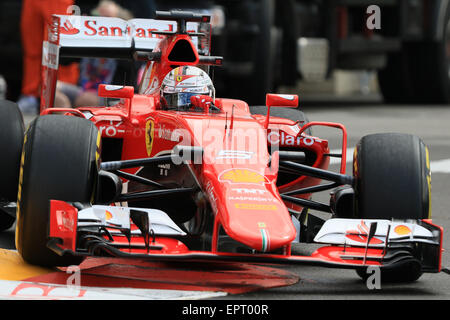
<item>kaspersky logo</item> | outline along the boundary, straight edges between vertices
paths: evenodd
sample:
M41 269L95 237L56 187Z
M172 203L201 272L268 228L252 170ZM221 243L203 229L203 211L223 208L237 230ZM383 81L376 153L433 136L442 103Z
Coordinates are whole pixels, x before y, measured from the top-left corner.
M74 35L79 33L80 31L79 29L75 28L69 20L66 20L60 27L60 32L61 34L70 35Z

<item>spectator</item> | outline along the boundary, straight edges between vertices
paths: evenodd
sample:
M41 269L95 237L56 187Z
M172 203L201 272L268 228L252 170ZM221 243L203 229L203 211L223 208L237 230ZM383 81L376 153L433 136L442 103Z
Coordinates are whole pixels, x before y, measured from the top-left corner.
M39 99L41 83L41 73L42 45L43 41L47 39L47 24L51 22L51 18L53 14L66 14L69 6L73 5L73 0L23 0L21 18L21 33L23 52L23 74L21 94L18 101L19 108L23 113L34 114L39 114ZM58 78L65 82L74 84L77 82L79 73L77 63L59 67Z
M112 82L117 69L118 64L116 60L112 59L96 58L82 58L80 64L80 77L77 86L62 81L58 81L57 88L57 93L55 99L55 106L64 107L68 107L72 106L76 107L101 105L101 101L97 94L98 86L102 83L108 84ZM124 9L112 1L106 0L102 0L97 7L90 14L95 15L109 17L118 17L125 20L134 18L128 10Z

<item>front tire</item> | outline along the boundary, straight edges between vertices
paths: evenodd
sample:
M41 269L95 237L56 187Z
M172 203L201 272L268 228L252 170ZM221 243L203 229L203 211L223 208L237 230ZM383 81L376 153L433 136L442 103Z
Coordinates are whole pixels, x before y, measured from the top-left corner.
M407 134L391 133L370 135L363 137L357 145L354 155L353 172L356 181L355 192L357 218L372 219L428 219L431 214L430 184L431 180L429 165L428 149L418 137Z
M77 201L87 203L92 200L97 173L98 147L98 131L94 124L87 120L70 116L52 115L37 117L31 124L25 136L20 172L17 212L16 239L16 247L24 260L32 264L43 266L64 266L82 263L82 258L69 255L60 256L46 247L49 217L49 200Z
M393 133L368 135L362 138L355 149L353 164L353 174L356 180L355 191L355 200L356 218L363 219L411 219L418 220L431 218L431 180L428 150L422 140L413 135ZM419 262L411 262L394 269L381 269L382 282L411 282L417 280L422 274ZM363 280L367 278L366 269L361 269L356 271Z

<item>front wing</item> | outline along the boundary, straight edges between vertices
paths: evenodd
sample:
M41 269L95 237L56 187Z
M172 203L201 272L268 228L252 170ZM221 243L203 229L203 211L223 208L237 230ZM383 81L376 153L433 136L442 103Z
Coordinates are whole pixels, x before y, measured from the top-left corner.
M189 235L181 229L161 210L108 206L84 206L51 199L48 247L60 255L68 254L84 256L109 256L148 259L159 261L182 260L211 260L290 264L318 265L326 267L356 269L377 266L381 268L395 268L405 264L415 263L420 265L423 272L437 273L441 271L442 241L443 229L428 220L389 221L381 220L329 219L314 238L315 242L325 244L310 255L292 255L290 246L284 249L282 253L253 253L249 254L222 252L216 250L206 251L190 250L185 243Z

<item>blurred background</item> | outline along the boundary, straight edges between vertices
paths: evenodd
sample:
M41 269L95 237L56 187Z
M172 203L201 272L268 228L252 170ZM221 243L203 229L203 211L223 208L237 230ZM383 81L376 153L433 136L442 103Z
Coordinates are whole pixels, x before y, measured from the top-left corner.
M122 16L133 18L151 18L156 10L183 9L211 14L213 26L212 55L224 55L224 67L214 69L214 80L218 95L244 99L250 104L264 104L266 92L297 92L303 101L354 99L366 101L393 103L431 103L448 104L450 99L450 5L448 0L241 0L136 0L130 1L118 0L114 2L122 9ZM21 25L23 21L22 10L31 3L43 0L0 0L0 97L15 101L19 99L23 82L23 37L30 37ZM74 0L83 15L102 14L98 9L101 1ZM115 70L133 75L132 71Z

